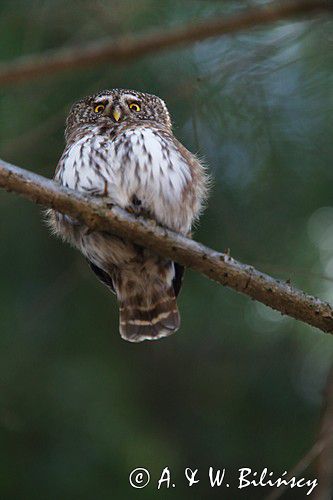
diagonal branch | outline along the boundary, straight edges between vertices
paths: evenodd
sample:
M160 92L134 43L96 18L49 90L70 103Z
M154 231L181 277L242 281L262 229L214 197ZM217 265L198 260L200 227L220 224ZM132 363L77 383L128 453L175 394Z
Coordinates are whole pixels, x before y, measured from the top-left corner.
M289 482L293 477L298 478L303 474L325 449L326 443L324 440L320 439L321 440L316 441L312 447L297 463L288 473L283 479L288 484L283 484L279 487L275 487L273 490L264 500L277 500L287 491L289 486ZM317 500L324 500L322 499L317 498ZM331 500L329 499L324 499L327 500Z
M126 62L148 54L180 46L184 46L213 37L219 36L285 19L332 10L331 0L298 0L282 4L277 1L263 8L254 8L227 17L223 17L198 23L192 23L185 26L139 36L126 36L116 39L105 39L93 42L83 46L72 47L49 51L39 55L24 56L10 62L2 63L0 67L0 85L24 82L45 75L55 74L67 70L86 67L108 62L117 63Z
M328 500L332 499L333 493L333 365L329 371L324 396L324 404L322 413L320 434L319 439L326 444L319 456L317 463L318 487L314 496L313 500Z
M324 397L324 401L323 405L319 436L312 447L299 461L285 477L284 479L287 483L279 487L275 487L271 493L264 500L277 500L288 490L288 483L293 477L299 478L317 459L317 478L318 484L314 493L311 497L314 500L331 500L333 491L333 366L331 366L327 379Z
M106 208L102 201L85 196L75 191L61 187L53 181L0 160L0 187L20 194L34 202L45 206L54 208L75 218L93 230L110 232L152 249L157 253L178 262L186 267L190 267L221 284L247 295L282 313L302 321L320 329L325 332L333 333L333 309L329 304L294 288L290 283L282 282L256 270L251 266L240 263L228 255L211 249L199 243L152 223L142 218L137 218L117 207L110 209Z

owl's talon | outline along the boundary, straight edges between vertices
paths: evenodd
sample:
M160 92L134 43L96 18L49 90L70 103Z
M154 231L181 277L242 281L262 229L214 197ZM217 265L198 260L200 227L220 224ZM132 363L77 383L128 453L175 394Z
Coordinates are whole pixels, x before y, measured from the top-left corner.
M126 209L126 211L130 213L131 214L135 215L139 215L139 211L137 210L135 210L135 208L131 206L127 206Z
M147 221L151 220L151 221L155 220L151 218L151 214L148 210L144 209L141 208L141 209L133 213L137 216Z
M152 217L144 217L145 221L154 226L155 228L158 224L156 220L151 218Z

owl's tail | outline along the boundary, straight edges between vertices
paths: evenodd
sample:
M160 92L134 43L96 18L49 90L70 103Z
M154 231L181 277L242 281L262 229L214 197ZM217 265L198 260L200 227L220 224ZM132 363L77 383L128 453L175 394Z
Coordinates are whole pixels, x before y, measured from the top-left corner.
M180 323L180 318L176 300L175 293L172 283L168 283L169 280L163 280L159 278L146 283L146 287L142 286L142 282L136 277L137 279L122 276L117 282L116 290L119 302L120 312L120 334L123 339L132 342L140 342L146 340L154 340L171 335L178 330Z

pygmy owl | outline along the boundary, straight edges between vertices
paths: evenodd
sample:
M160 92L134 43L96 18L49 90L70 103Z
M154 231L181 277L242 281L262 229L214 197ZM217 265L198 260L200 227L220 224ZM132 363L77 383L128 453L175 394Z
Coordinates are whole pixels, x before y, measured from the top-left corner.
M185 235L189 234L193 222L200 214L207 191L207 176L201 163L173 136L170 116L164 101L156 96L131 90L113 89L89 96L74 104L69 114L65 133L66 147L57 167L54 178L57 183L92 196L102 197L106 203L114 204L137 214L143 214L153 219L159 224ZM176 301L182 282L183 266L157 255L152 251L118 237L103 232L93 231L67 216L50 209L48 215L50 225L55 233L80 250L99 279L117 295L120 312L120 333L123 338L132 342L158 339L174 333L179 327L180 319Z

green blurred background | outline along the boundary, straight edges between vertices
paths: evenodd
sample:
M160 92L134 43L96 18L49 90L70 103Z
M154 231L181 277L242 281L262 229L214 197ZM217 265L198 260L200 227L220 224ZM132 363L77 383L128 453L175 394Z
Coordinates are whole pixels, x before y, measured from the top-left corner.
M207 467L226 467L229 475L235 477L238 467L268 468L278 475L292 466L313 445L318 428L323 387L333 356L332 337L277 313L188 270L180 301L182 328L177 334L160 342L135 345L122 341L118 333L118 316L115 298L98 282L78 253L49 235L40 208L3 190L0 194L0 497L4 499L72 499L185 498L263 498L266 490L255 488L238 491L208 488ZM198 43L188 48L157 53L122 65L108 64L0 88L0 157L51 178L64 146L64 121L72 101L104 88L125 87L154 93L165 99L173 118L175 134L188 148L204 157L215 180L210 200L195 238L220 251L230 247L232 256L328 300L333 300L333 237L332 100L333 78L332 21L328 14L308 20L282 22ZM88 42L104 37L148 32L236 12L248 6L261 6L264 1L172 0L100 0L96 1L0 0L1 61L10 61L21 55ZM152 483L141 491L129 487L128 473L139 465L150 470ZM169 466L177 487L168 492L155 490L163 467ZM184 467L200 468L200 485L185 489ZM305 490L293 491L284 498L305 498ZM313 477L315 470L309 470L304 477Z

